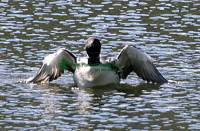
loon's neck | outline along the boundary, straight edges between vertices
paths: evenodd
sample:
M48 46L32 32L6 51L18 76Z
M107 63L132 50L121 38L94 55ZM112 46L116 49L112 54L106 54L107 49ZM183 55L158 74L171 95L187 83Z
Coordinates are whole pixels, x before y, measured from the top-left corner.
M91 65L96 65L100 64L100 58L98 57L89 57L88 60L88 64Z

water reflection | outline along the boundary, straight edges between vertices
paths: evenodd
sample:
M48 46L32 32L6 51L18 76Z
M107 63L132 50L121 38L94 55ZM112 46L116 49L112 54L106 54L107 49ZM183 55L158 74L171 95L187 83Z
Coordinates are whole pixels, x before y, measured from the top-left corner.
M126 107L129 102L123 104L119 101L124 101L122 97L128 98L128 102L130 99L130 97L138 97L138 96L143 94L144 91L157 90L159 89L160 85L148 85L143 83L137 86L123 85L112 85L103 87L89 88L80 88L72 86L66 88L66 86L61 86L56 84L52 84L48 86L48 88L45 87L45 91L47 88L50 92L54 94L54 97L49 96L44 98L44 101L50 101L47 103L45 102L47 106L46 105L45 111L45 115L44 119L49 118L48 120L51 120L52 115L59 118L62 113L67 112L68 115L62 116L61 118L66 120L70 119L74 121L78 121L79 123L78 128L81 129L89 129L96 128L96 124L89 124L89 121L93 121L95 123L98 121L105 122L110 121L105 119L106 115L115 117L118 115L114 113L118 110L113 109L109 109L114 105L115 107L116 103L119 103L118 108L126 108ZM61 96L65 95L69 95L68 94L70 90L71 94L71 99L73 96L74 102L69 105L66 102L67 109L62 107L63 108L55 108L55 105L60 105L61 100L59 100L55 102L55 97L61 95ZM74 110L73 113L77 112L75 116L71 116L69 112L69 111ZM122 119L117 121L120 122L125 121ZM125 126L122 123L122 127L118 126L121 128ZM68 118L68 117L72 117L73 118ZM48 110L51 109L51 111ZM109 98L104 98L107 97ZM54 103L53 105L51 104ZM107 112L106 114L104 113Z
M101 105L101 101L105 95L122 95L122 94L126 96L137 97L143 94L143 92L149 92L152 90L158 90L161 86L157 84L150 84L142 83L136 86L131 86L127 84L113 85L89 88L82 88L74 87L72 84L67 87L64 85L57 84L55 83L56 84L44 85L29 84L29 89L38 91L41 93L41 97L42 97L45 108L45 114L54 114L55 112L59 112L59 107L55 107L59 105L59 101L57 101L57 96L62 96L63 98L68 97L64 95L69 95L70 92L75 99L76 103L74 103L74 106L79 109L78 113L83 114L89 114L89 111L95 106L92 104L97 104ZM27 84L22 84L23 87ZM28 88L27 88L23 90L28 90Z

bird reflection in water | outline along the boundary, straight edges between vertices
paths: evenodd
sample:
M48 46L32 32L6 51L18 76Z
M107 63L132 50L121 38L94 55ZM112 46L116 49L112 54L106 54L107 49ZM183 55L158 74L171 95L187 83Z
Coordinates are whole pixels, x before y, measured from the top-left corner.
M131 86L128 84L112 85L96 87L88 88L83 88L73 87L72 90L76 95L77 93L77 104L79 111L80 114L90 114L90 110L94 109L93 108L94 105L95 107L95 109L100 109L102 104L103 104L103 98L102 98L105 94L108 95L112 95L117 92L121 92L128 96L129 95L136 97L137 97L143 94L144 91L148 91L157 90L161 87L160 86L159 84L150 84L142 83L140 84L135 86Z
M41 103L40 105L43 109L41 116L43 122L51 123L51 121L62 114L65 114L62 118L67 121L67 122L73 118L74 120L78 118L79 120L79 128L86 130L93 128L94 127L90 127L96 125L89 124L88 118L93 117L97 118L98 119L105 119L98 113L105 112L101 109L105 108L105 104L109 104L109 99L113 99L116 95L123 95L122 99L125 97L129 97L131 100L131 97L138 97L143 94L144 91L150 92L153 90L158 90L160 87L160 85L151 84L147 84L143 83L135 86L130 86L130 84L111 85L91 88L82 88L74 87L73 85L66 87L66 85L54 84L52 83L48 85L36 85L30 88L34 91L32 92L37 92L38 98L38 99ZM79 115L74 116L74 113L78 113ZM112 102L111 105L109 106L112 106Z
M73 87L72 89L72 93L73 91L77 96L77 102L78 110L79 114L87 114L91 113L89 111L91 108L90 102L92 101L92 94L89 93L85 90L79 88Z

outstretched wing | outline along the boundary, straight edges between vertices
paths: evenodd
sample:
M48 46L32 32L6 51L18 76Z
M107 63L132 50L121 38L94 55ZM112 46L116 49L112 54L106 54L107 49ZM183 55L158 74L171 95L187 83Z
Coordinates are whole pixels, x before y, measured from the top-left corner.
M52 54L50 54L44 58L43 63L43 64L35 76L30 78L26 80L26 83L46 83L53 80L57 79L63 72L64 74L64 70L69 70L67 71L73 72L75 71L76 59L76 57L71 53L67 50L62 48L63 49L60 49L56 52Z
M129 73L133 71L140 77L144 80L149 81L147 82L164 83L168 81L161 75L161 74L157 69L153 63L151 57L145 53L138 49L134 47L130 46L125 46L121 51L118 57L117 56L116 64L120 70L120 74L122 79L125 79L129 74Z

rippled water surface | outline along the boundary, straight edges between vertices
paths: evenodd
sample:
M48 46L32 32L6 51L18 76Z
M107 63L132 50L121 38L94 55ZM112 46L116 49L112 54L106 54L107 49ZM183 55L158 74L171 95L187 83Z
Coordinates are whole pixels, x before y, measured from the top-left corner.
M66 1L62 0L36 0L32 1L26 0L1 0L0 3L0 109L0 128L6 130L64 130L68 129L77 130L82 130L105 129L112 130L116 129L127 130L135 129L154 130L200 130L200 40L200 4L199 0L167 0L151 1L147 0L123 1L110 1L110 0L91 2ZM170 82L162 85L154 85L146 84L133 73L118 86L109 86L98 88L81 89L73 86L72 74L65 73L62 77L48 85L38 85L17 83L20 80L25 79L34 74L39 68L44 57L48 54L53 52L59 48L64 47L70 50L77 56L86 56L83 48L84 42L89 36L98 36L102 43L102 56L115 57L124 45L133 45L143 50L153 57L156 65L160 71Z

